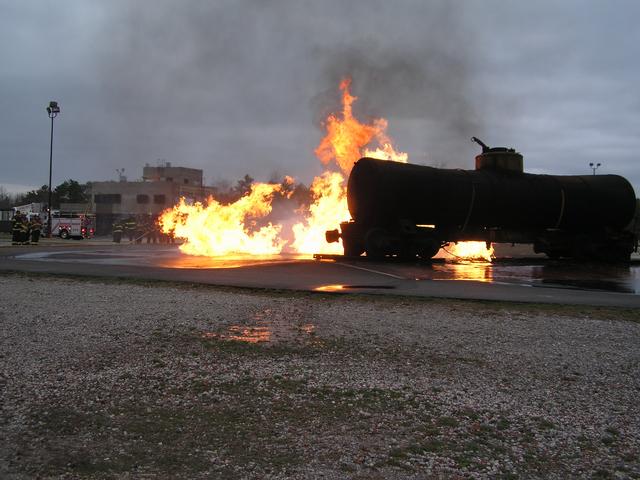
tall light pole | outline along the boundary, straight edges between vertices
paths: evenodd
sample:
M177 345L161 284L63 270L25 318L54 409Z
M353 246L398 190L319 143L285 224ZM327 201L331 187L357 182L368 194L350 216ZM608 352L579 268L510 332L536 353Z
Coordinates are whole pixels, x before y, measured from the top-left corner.
M589 163L590 168L591 167L594 176L596 175L596 171L601 165L601 163L593 164L595 163Z
M51 238L52 234L52 204L52 159L53 137L53 128L54 124L53 119L60 113L60 109L56 101L50 101L49 105L46 110L51 121L50 148L49 182L48 193L48 224L47 229L48 233L48 237Z

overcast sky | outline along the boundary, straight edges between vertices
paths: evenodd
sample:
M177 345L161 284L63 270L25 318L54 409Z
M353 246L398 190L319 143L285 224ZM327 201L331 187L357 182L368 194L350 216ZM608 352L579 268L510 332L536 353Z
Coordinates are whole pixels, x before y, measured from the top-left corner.
M478 148L468 140L474 134L493 146L513 146L524 155L526 172L558 174L589 174L589 162L603 163L597 173L616 173L627 177L640 195L640 38L638 1L478 1L215 0L0 0L0 184L11 191L48 183L50 122L44 109L50 100L58 100L63 111L55 121L53 185L69 178L84 181L117 179L116 169L123 168L130 180L140 178L143 165L163 162L203 169L207 183L224 178L234 181L247 173L260 180L289 174L306 183L323 168L312 152L322 138L321 119L338 106L340 77L353 76L352 93L359 97L354 112L363 120L384 116L389 122L389 132L399 149L408 153L410 162L471 169Z

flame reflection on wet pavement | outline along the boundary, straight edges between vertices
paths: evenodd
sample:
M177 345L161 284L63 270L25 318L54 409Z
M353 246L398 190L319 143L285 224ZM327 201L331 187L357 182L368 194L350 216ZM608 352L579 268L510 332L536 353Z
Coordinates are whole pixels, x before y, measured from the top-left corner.
M282 312L269 308L255 313L248 319L246 325L231 325L220 331L206 331L201 334L201 338L253 344L268 343L273 343L279 341L289 341L308 340L314 336L316 328L314 324L292 320L282 315Z
M311 259L311 255L298 254L282 255L263 255L236 254L226 256L214 257L183 255L162 258L158 266L169 268L186 268L209 269L236 268L274 263L276 262L281 263L292 262Z
M484 282L492 282L494 279L493 270L493 264L486 262L454 262L444 265L433 265L433 274L431 278L441 280L462 280Z
M498 284L525 285L535 287L569 288L583 290L606 291L622 293L640 294L640 267L639 263L625 264L614 264L543 260L532 261L526 260L507 259L502 261L486 262L460 261L446 261L441 263L423 264L407 264L389 265L384 271L420 281L427 280L450 281L471 281ZM380 269L380 264L374 267Z
M229 327L226 333L222 333L206 332L202 334L203 338L218 338L224 340L236 341L248 343L258 343L270 341L272 333L268 326L244 327L236 325L233 326Z
M302 263L324 265L331 263L369 272L398 280L472 281L476 282L577 289L640 294L640 262L636 258L629 264L610 264L548 260L543 258L499 258L490 263L484 262L442 260L431 262L404 262L398 261L376 262L368 260L364 257L358 259L340 258L313 260L307 255L267 255L263 256L245 255L218 258L184 255L174 247L138 248L131 246L115 249L97 249L32 252L16 255L16 259L48 262L81 263L97 265L115 265L201 270L228 269L241 269L245 267ZM376 276L372 276L371 284L362 285L334 282L310 287L317 291L330 292L345 292L376 288L392 288L393 280L382 281L385 287L377 283Z

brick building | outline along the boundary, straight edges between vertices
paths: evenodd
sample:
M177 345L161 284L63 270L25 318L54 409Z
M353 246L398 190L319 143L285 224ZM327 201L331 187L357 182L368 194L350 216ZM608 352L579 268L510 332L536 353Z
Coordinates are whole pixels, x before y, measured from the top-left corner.
M91 182L91 195L92 209L96 216L96 234L110 234L112 225L115 221L131 216L156 215L177 203L182 196L191 201L201 201L213 193L212 188L203 186L203 170L181 167L174 167L167 161L163 166L153 166L145 165L141 181L128 181L122 176L120 181Z

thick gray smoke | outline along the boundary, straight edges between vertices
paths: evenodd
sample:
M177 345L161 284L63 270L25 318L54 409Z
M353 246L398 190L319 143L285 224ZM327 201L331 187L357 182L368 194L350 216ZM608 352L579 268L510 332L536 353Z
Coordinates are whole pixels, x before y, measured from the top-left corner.
M481 96L476 95L483 90L477 72L478 55L473 48L475 31L462 10L449 2L432 2L428 5L415 5L421 28L406 32L414 23L396 26L400 31L373 30L360 38L354 38L349 44L317 49L317 56L322 67L322 75L325 85L312 100L315 124L321 124L328 112L338 109L337 84L346 76L353 78L352 93L360 98L353 107L356 117L364 119L383 117L389 119L389 129L398 149L410 152L410 162L454 167L470 167L476 148L468 142L471 136L483 136L484 132L481 111Z
M384 2L299 2L289 1L189 2L145 1L116 3L102 34L113 42L100 63L104 100L111 114L119 118L112 130L112 140L127 158L152 162L157 158L203 168L208 178L238 178L246 173L264 181L276 170L307 181L321 169L312 152L323 134L317 128L329 112L339 110L339 83L346 75L353 78L352 92L359 97L354 113L364 122L380 116L389 119L389 131L398 149L409 152L411 162L464 167L470 165L474 149L468 137L483 134L473 93L474 63L472 31L462 11L444 2L407 2L399 15L397 6Z
M490 145L515 147L525 155L525 168L532 172L562 174L589 173L588 162L605 162L599 173L620 173L640 183L637 165L639 108L635 92L640 76L636 49L640 36L635 20L640 3L624 0L618 8L607 8L601 1L525 2L450 0L72 0L31 0L27 2L5 2L0 19L0 51L4 60L0 81L3 93L2 158L10 165L2 179L5 183L39 186L48 180L49 121L43 110L49 100L59 101L63 112L56 121L53 180L56 185L69 178L85 181L117 178L116 169L124 168L129 179L139 178L143 164L160 159L202 169L209 180L242 178L246 174L265 181L276 171L308 182L323 169L313 152L323 135L318 127L328 112L339 110L339 81L345 76L353 76L352 92L359 97L354 113L363 121L380 116L389 120L389 134L412 162L470 168L478 148L468 140L474 134Z
M353 80L351 92L359 98L354 107L355 115L362 120L384 117L389 120L389 128L399 150L411 150L410 162L457 166L463 166L471 160L465 157L469 151L468 139L472 136L482 136L483 130L479 113L471 95L471 69L464 57L464 52L460 52L460 58L442 58L443 52L433 49L418 52L389 50L373 46L358 49L354 48L333 52L326 52L327 76L330 87L312 99L315 123L321 126L328 113L339 109L337 87L341 77L350 76Z

